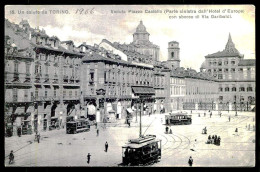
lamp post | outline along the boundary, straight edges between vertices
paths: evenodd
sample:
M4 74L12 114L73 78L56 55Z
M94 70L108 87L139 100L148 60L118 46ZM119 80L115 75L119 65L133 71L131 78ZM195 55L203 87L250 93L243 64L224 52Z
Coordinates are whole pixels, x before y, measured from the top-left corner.
M60 125L62 125L62 116L63 112L61 110L60 112Z

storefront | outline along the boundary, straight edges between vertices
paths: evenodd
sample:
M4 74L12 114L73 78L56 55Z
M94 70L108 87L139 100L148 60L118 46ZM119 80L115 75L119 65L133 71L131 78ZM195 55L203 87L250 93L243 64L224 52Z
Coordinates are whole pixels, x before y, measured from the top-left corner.
M26 117L25 111L25 107L17 107L14 113L15 119L14 125L13 128L13 135L18 135L18 133L19 131L21 135L22 133L22 120L23 122L25 115Z
M33 125L32 118L33 120L32 116L34 116L34 108L33 106L29 106L26 111L26 116L24 118L22 122L22 133L23 135L32 134L33 131L32 126Z
M44 108L44 113L43 124L42 122L43 126L43 130L46 131L48 128L50 131L51 127L51 105L47 105L45 109Z

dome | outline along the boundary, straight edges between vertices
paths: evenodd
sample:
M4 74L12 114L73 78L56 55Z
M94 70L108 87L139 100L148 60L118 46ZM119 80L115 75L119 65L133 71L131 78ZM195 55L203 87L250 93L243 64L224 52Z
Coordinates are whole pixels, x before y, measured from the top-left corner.
M200 69L206 69L206 61L204 61L201 66Z
M137 28L136 27L136 32L143 32L141 33L146 32L147 32L146 29L146 27L144 26L142 21L140 21L140 22Z

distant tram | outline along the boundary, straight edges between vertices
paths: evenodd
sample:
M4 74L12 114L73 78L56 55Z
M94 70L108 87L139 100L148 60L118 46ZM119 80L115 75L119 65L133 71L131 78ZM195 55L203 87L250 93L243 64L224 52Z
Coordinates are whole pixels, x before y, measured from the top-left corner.
M75 121L70 121L66 123L66 133L69 134L75 134L81 132L89 131L90 129L90 125L88 120L84 119L79 119Z
M167 125L188 125L192 123L192 116L187 114L187 112L178 112L176 113L170 113L169 115L165 115L165 121Z
M160 158L161 160L161 140L157 139L155 135L146 135L148 136L144 136L137 139L133 139L129 140L129 143L122 147L122 165L127 165L134 166L151 164L157 162Z

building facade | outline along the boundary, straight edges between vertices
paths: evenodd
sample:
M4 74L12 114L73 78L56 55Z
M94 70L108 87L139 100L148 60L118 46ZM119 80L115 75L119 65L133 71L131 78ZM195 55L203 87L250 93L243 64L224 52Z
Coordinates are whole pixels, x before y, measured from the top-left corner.
M62 47L58 38L54 36L50 37L46 34L44 30L35 29L31 28L28 22L24 20L18 25L10 22L6 19L5 24L5 97L5 110L10 119L6 118L6 124L12 124L13 135L17 133L16 131L18 128L29 127L31 131L52 129L64 126L67 116L73 114L76 116L76 110L79 117L81 112L79 99L80 91L80 79L79 75L80 69L81 59L84 55L78 52L78 50L66 49Z
M229 35L228 41L224 50L205 56L205 60L201 67L201 70L206 72L212 76L215 77L218 82L219 95L218 99L219 103L224 104L228 103L232 104L232 110L251 110L251 105L255 104L255 59L244 59L244 56L235 48L235 44L233 42L230 33Z

